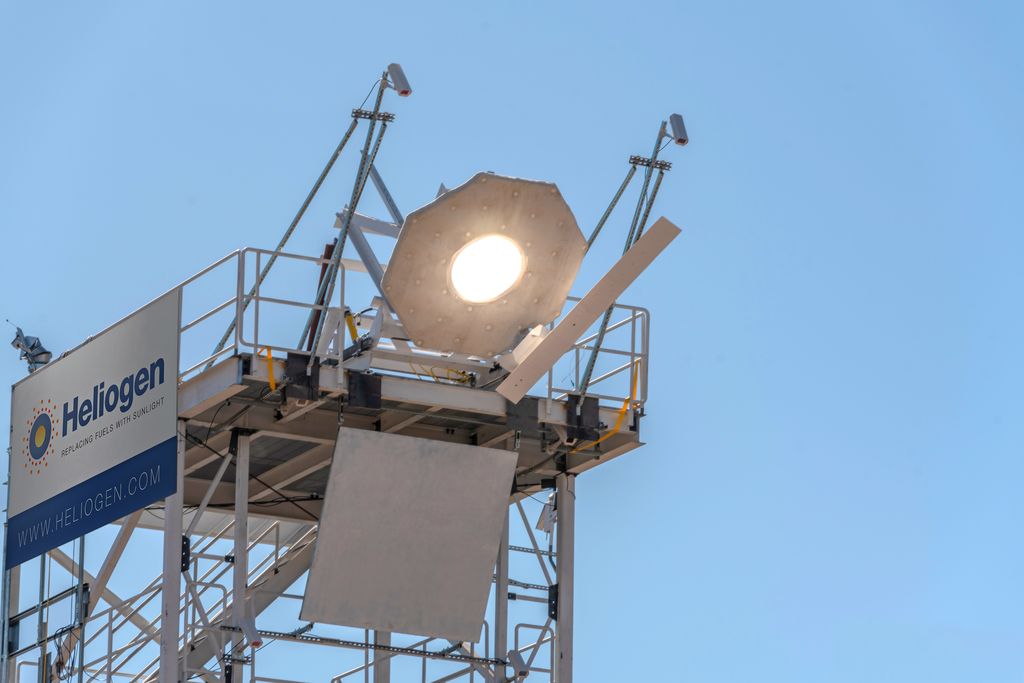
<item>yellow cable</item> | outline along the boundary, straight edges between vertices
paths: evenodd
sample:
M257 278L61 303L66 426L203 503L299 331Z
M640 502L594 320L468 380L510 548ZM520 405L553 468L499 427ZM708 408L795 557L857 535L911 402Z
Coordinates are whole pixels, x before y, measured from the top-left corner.
M273 367L272 351L270 347L264 347L267 358L267 365L269 384L271 391L276 391L276 384ZM261 352L257 349L257 357Z
M345 310L345 321L348 328L349 333L353 342L358 342L358 331L354 319L350 310Z
M435 370L444 369L446 372L445 380L455 383L466 384L470 382L470 378L468 373L464 371L451 368L442 368L438 366L426 366L420 365L418 370L411 361L408 361L409 366L413 372L419 379L424 379L421 372L428 375L437 383L442 383L442 378L435 374ZM453 378L451 373L455 373L457 376Z
M420 379L424 379L423 375L421 375L421 371L426 374L430 376L434 381L439 383L440 380L433 372L434 367L428 368L425 366L419 366L419 370L417 370L413 363L410 360L408 363L410 367L416 376Z
M410 368L417 377L418 379L422 379L422 377L418 371L416 369L411 361L408 363Z
M631 387L631 393L630 397L624 400L621 408L618 412L618 415L613 429L592 442L584 446L582 445L569 452L573 454L585 449L590 449L619 432L626 413L631 403L635 402L637 380L639 365L638 360L632 376Z
M470 380L469 375L466 371L450 368L445 368L446 372L446 377L449 381L464 384L469 383ZM456 377L452 378L452 373L455 373Z

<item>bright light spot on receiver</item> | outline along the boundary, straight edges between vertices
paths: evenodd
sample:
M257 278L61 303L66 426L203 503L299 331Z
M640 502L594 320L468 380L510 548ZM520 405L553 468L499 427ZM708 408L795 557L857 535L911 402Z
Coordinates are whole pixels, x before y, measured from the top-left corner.
M452 285L457 295L463 300L469 303L484 303L496 300L513 288L519 281L525 271L526 258L518 244L509 238L498 235L487 235L469 242L457 252L452 262L450 277Z

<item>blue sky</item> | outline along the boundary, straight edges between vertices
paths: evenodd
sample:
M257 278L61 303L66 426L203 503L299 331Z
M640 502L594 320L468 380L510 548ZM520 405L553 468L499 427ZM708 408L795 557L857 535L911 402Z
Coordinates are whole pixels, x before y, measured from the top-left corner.
M465 3L458 4L76 3L0 7L0 226L5 254L0 312L58 351L71 347L234 248L274 245L376 74L391 60L403 63L416 93L388 106L398 114L378 163L406 212L481 169L557 182L587 232L624 175L628 155L649 152L658 122L674 110L685 114L692 143L664 152L673 165L656 208L685 229L670 251L622 298L653 309L653 384L643 436L650 445L580 478L578 485L577 680L759 681L1024 681L1024 545L1020 541L1024 387L1020 196L1022 173L1022 7L1013 3ZM313 253L331 236L330 217L348 197L353 165L345 163L325 188L291 248ZM627 210L619 213L593 254L593 275L620 251ZM13 349L0 355L0 373L13 382L25 372Z

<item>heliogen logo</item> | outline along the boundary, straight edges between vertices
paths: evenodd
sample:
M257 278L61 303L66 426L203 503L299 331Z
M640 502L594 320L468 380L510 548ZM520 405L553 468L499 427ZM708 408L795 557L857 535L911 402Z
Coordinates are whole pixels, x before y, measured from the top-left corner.
M50 465L46 457L55 451L55 444L54 427L61 421L54 416L55 406L52 400L41 400L38 406L33 406L33 416L25 422L29 432L23 439L23 452L25 456L23 467L31 476L39 475Z
M165 363L162 357L115 382L101 381L93 387L91 393L64 402L58 416L56 405L52 400L40 400L39 405L34 407L32 417L25 422L29 432L23 439L24 467L30 475L39 475L48 468L59 438L65 438L106 415L128 413L138 398L165 382ZM78 445L85 445L93 441L93 433L78 439Z

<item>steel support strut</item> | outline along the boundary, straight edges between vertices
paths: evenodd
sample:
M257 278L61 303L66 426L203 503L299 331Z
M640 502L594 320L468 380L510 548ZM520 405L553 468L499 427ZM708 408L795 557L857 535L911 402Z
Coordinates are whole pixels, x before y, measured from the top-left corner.
M587 241L587 251L591 248L611 214L636 172L636 165L631 165L625 178L602 216L599 220Z
M509 530L508 509L505 513L505 520L496 563L495 573L494 638L494 658L503 659L507 656L508 648L508 626L509 574ZM498 665L496 669L496 681L503 683L508 679L504 667Z
M373 636L373 642L375 646L381 646L381 649L375 648L373 652L373 683L391 683L391 655L388 654L385 648L391 646L391 633L384 631L374 631Z
M557 572L557 614L555 683L572 683L573 659L573 582L574 558L575 482L576 475L565 473L556 476L557 536L557 551L558 555Z
M666 123L662 121L650 160L650 164L645 173L640 193L623 251L624 256L641 236L657 195L664 173L664 168L659 167L659 172L650 196L647 195L653 171L658 161L658 157L661 147L661 141L666 135ZM614 305L607 309L598 328L591 353L579 384L579 393L582 400L590 385L593 371L614 309ZM619 195L633 175L629 173L614 201L617 202ZM595 238L598 231L596 229L591 241Z
M163 553L163 564L161 596L159 683L178 683L182 680L179 665L178 643L180 634L179 609L181 598L183 513L185 436L186 424L184 420L177 420L177 455L174 475L176 480L175 493L165 499Z
M268 275L278 256L282 251L337 160L355 129L358 123L357 119L353 118L350 125L305 199L267 262L263 267L256 280L245 297L241 307L243 313ZM232 321L214 349L214 354L220 352L235 331L239 318ZM205 369L211 368L214 361L210 360Z
M18 608L20 595L20 565L3 571L3 593L1 613L4 619L3 626L0 630L0 652L3 658L0 668L0 683L11 683L16 680L16 660L9 655L12 648L9 647L10 635L11 617L19 612Z
M369 174L369 168L373 163L387 125L385 120L381 125L381 131L371 151L376 125L376 114L379 112L387 82L385 73L381 78L371 117L363 147L351 197L348 206L348 211L344 214L339 236L331 260L318 289L314 302L329 306L333 291L333 281L342 257L351 219L357 210L362 191ZM313 337L312 349L317 349L323 316L315 321L314 311L311 310L300 338L300 346L305 342L308 335Z
M243 631L246 627L246 606L248 571L248 515L250 448L251 435L248 429L236 429L233 435L235 441L235 488L233 540L233 571L231 612L233 624L237 628L231 655L239 655L243 644Z

